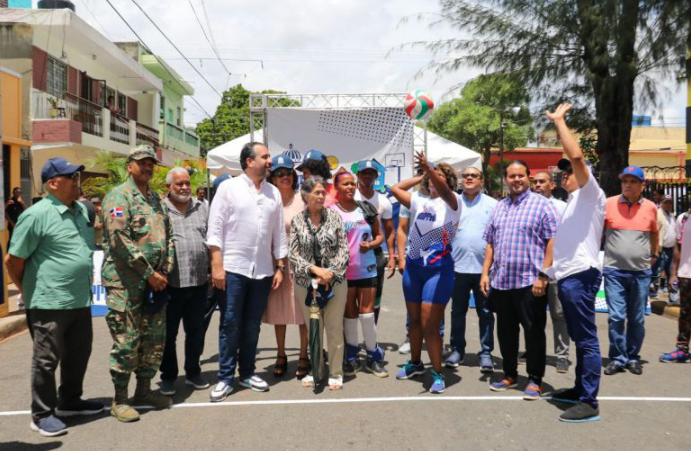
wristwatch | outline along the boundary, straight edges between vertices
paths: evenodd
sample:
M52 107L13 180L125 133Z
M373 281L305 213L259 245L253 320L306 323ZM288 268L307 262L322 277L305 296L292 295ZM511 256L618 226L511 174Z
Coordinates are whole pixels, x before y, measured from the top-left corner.
M276 270L278 270L282 272L285 272L286 270L286 266L284 265L277 265L276 268Z
M544 272L540 270L539 269L538 276L539 278L543 280L548 280L550 279L549 275Z

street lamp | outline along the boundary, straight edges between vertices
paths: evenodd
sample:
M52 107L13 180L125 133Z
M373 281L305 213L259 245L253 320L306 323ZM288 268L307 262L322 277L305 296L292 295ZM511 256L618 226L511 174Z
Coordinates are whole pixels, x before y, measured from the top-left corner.
M500 110L500 141L499 166L499 170L502 189L502 197L504 194L504 166L503 159L505 146L504 143L504 133L508 123L503 120L506 114L510 113L514 120L516 119L521 110L521 106L515 106Z

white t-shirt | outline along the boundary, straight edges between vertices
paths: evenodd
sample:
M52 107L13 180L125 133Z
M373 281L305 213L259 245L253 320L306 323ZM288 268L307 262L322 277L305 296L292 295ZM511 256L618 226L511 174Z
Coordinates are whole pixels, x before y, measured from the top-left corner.
M601 261L599 256L605 213L606 197L594 177L590 176L586 185L572 193L557 226L557 231L554 241L554 261L550 275L559 280L571 275L587 270L592 267L601 269Z
M379 192L375 191L373 196L370 198L366 198L358 189L355 193L355 201L366 201L373 205L377 210L379 214L380 219L385 220L392 219L393 215L393 208L391 203L387 197L383 194Z
M684 221L682 232L679 241L681 249L679 265L677 275L682 278L691 278L691 239L686 238L686 244L684 244L684 237L688 237L691 236L691 221Z
M567 203L558 199L553 196L547 199L553 204L558 213L560 219L563 215L567 205Z
M407 256L410 270L413 266L422 267L430 267L455 266L452 254L452 245L460 218L463 205L463 201L459 195L454 193L457 198L458 208L454 211L440 196L434 199L413 195L411 199L411 205L410 210L412 219L410 223Z

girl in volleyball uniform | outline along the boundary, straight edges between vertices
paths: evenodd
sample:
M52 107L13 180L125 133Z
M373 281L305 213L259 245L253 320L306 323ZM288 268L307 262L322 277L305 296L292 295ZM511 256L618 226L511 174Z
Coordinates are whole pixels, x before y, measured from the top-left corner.
M439 326L444 316L445 308L452 295L454 280L454 261L452 255L452 245L461 214L462 200L454 191L457 185L457 177L452 167L443 163L436 166L428 164L424 155L416 154L419 164L425 175L403 181L391 188L392 192L402 205L410 209L411 218L406 264L403 280L403 291L410 320L409 335L411 350L411 360L397 373L397 379L408 379L426 373L421 360L422 341L424 336L432 366L433 383L430 389L430 393L442 393L445 389L445 380L442 374L442 342L439 332ZM406 191L419 183L429 188L430 199Z

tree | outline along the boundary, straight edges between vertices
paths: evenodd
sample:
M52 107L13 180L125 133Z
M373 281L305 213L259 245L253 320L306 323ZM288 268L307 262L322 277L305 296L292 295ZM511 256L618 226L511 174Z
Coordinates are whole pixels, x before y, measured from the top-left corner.
M520 146L525 146L533 133L530 115L527 108L522 108L514 120L510 108L528 105L530 98L522 83L511 75L501 74L490 74L480 76L468 82L460 91L460 98L441 104L434 112L428 123L428 129L450 140L481 153L483 158L483 172L487 173L492 149L501 148L501 122L506 124L503 143L505 150L510 151ZM490 188L490 178L486 176L486 188Z
M517 75L531 92L533 99L547 106L563 101L571 101L580 106L581 113L590 112L593 117L598 140L595 149L601 161L601 186L611 196L621 191L617 175L627 164L635 96L643 102L655 104L657 99L655 82L645 75L655 68L659 75L673 76L683 70L687 48L691 41L691 2L669 0L441 0L441 18L432 24L447 23L469 38L417 43L446 56L453 53L461 55L432 63L432 69L442 72L454 71L468 65Z
M200 136L201 150L201 157L205 158L208 151L226 142L250 133L250 107L249 102L251 94L285 94L281 91L271 90L264 90L260 92L250 92L239 84L225 91L221 101L212 119L206 118L197 124L196 133Z

